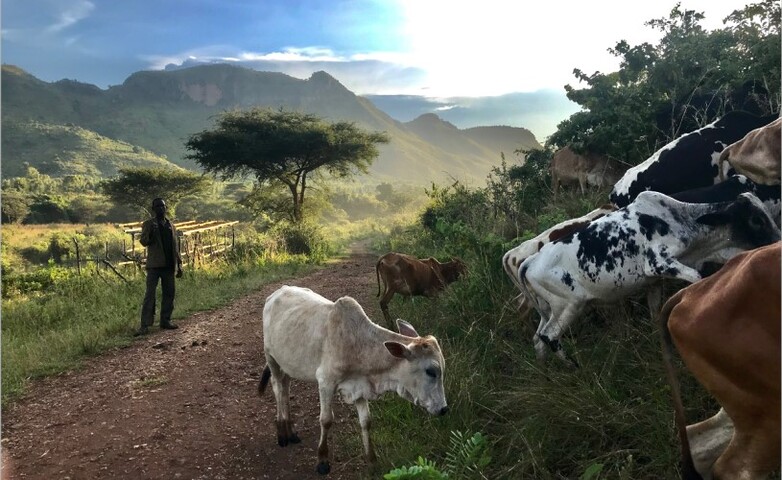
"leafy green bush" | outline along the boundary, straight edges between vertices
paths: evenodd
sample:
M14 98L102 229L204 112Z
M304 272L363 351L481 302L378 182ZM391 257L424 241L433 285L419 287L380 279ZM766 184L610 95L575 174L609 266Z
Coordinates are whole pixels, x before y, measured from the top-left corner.
M488 466L491 461L488 451L489 447L487 439L479 431L471 436L460 431L452 431L449 450L446 455L446 467L440 471L436 463L419 456L415 464L394 469L383 476L384 480L433 480L485 478L483 474L483 469Z
M331 250L329 243L325 238L319 226L306 222L302 222L297 224L287 223L281 225L272 230L280 236L287 252L293 254L301 254L306 255L315 260L323 259L328 255Z

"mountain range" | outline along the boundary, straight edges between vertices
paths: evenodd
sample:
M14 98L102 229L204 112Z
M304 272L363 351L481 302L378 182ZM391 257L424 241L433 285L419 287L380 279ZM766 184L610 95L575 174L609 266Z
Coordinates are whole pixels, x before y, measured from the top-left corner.
M433 114L425 114L405 123L397 121L379 109L368 99L354 94L326 72L316 72L309 79L301 80L279 73L256 71L242 67L220 64L165 71L140 71L129 76L123 84L104 89L74 80L45 82L12 65L2 65L2 173L3 177L22 175L27 164L53 176L76 174L111 176L122 166L160 166L173 164L187 169L200 170L185 158L185 141L191 134L213 127L215 115L226 110L256 106L306 111L334 121L352 121L362 128L387 132L391 139L388 145L380 145L380 155L369 172L378 181L426 184L454 179L482 184L492 167L500 163L502 152L510 159L514 151L541 148L540 144L529 130L517 127L491 126L461 129Z

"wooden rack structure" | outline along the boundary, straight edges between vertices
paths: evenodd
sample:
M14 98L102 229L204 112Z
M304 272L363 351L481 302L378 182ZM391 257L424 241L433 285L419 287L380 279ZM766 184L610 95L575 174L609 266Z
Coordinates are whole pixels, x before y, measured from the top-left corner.
M183 264L193 266L204 263L211 257L231 249L235 246L235 232L234 227L239 221L215 221L199 222L190 220L181 222L174 222L178 235L177 248L183 260ZM142 221L117 225L131 236L130 246L123 245L124 256L129 260L119 263L118 265L132 264L143 265L146 261L146 248L138 244L138 237L141 232Z

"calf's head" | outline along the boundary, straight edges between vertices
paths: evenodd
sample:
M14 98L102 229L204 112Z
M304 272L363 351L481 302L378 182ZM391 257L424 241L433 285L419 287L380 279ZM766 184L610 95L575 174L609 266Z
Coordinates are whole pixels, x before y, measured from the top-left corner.
M736 200L727 204L725 208L716 212L703 215L697 219L698 223L715 227L725 227L729 229L730 242L732 247L744 250L749 250L773 243L780 240L780 231L761 201L753 193L741 193Z
M432 415L444 415L448 410L443 384L445 365L444 358L436 338L432 336L420 337L412 326L408 323L398 319L397 323L401 334L412 338L410 342L406 344L394 341L388 341L383 343L390 354L402 360L397 367L394 375L399 383L397 393L409 401L426 409Z

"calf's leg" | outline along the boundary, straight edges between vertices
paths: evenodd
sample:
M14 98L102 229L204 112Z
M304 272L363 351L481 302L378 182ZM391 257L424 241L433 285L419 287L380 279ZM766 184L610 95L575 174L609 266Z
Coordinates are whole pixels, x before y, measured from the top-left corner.
M282 370L277 362L271 356L267 356L267 361L272 374L271 376L272 386L275 397L277 410L276 415L276 427L277 431L278 445L285 447L290 443L300 443L299 437L293 430L293 423L290 414L290 395L289 391L290 377Z
M318 448L318 463L316 467L316 472L322 475L328 474L330 470L328 442L328 437L329 431L333 423L332 401L336 390L334 386L320 381L319 378L320 419L321 433Z
M365 454L368 464L373 465L376 461L376 457L370 434L371 425L371 421L369 405L367 399L357 399L355 403L359 418L360 425Z

